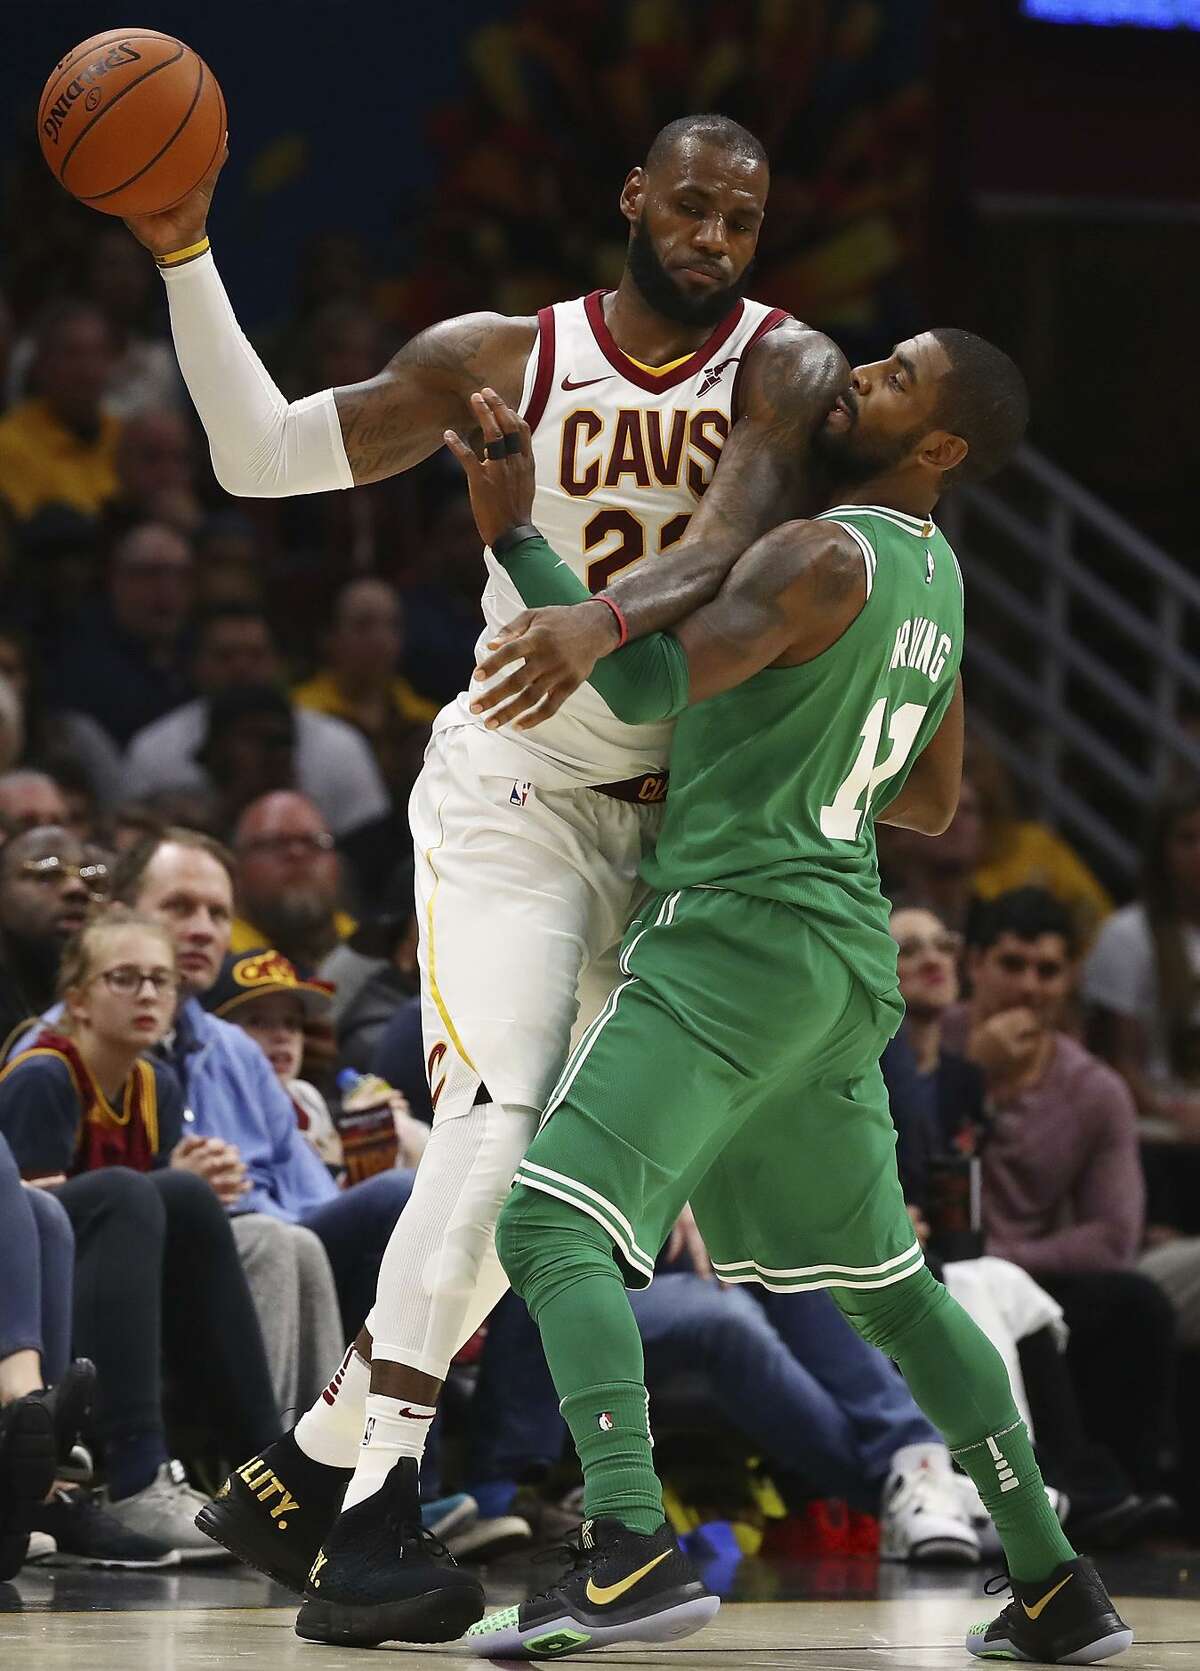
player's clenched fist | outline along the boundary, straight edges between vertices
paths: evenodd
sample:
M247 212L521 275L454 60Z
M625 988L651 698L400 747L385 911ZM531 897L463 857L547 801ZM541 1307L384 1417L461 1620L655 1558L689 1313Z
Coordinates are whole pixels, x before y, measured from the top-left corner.
M462 466L467 479L471 504L481 537L489 547L507 531L531 521L535 479L531 437L528 424L490 387L471 395L471 407L484 439L484 456L482 461L454 430L444 431L444 441Z

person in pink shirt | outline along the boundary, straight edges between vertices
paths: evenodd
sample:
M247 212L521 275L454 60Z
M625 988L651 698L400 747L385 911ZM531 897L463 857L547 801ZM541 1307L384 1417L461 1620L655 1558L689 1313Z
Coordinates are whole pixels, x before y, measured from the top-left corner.
M1025 887L1002 895L978 912L970 933L967 967L971 996L943 1019L943 1045L974 1060L984 1070L991 1130L984 1154L983 1204L987 1251L1024 1267L1061 1304L1071 1333L1070 1354L1091 1431L1116 1451L1142 1492L1157 1488L1172 1444L1176 1325L1171 1304L1157 1284L1134 1268L1143 1235L1144 1195L1134 1102L1122 1077L1061 1028L1076 976L1074 927L1069 912L1046 890Z

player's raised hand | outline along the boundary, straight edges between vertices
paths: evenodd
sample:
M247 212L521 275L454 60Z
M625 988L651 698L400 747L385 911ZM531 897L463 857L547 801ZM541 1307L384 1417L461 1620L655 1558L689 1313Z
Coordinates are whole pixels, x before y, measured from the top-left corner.
M154 214L126 218L125 223L136 239L156 257L172 254L191 247L204 239L207 219L217 179L229 156L227 135L216 160L205 176L189 194L170 209Z
M484 458L478 459L470 446L453 430L444 431L445 444L458 460L466 475L472 508L481 537L489 546L504 533L531 520L535 481L531 435L528 424L490 387L471 395L471 409L484 438Z

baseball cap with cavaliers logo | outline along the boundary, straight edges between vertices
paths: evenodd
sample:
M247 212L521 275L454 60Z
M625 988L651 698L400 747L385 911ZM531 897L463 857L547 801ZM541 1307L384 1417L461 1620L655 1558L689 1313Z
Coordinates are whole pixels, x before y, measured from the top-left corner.
M281 992L298 996L309 1019L324 1017L328 1013L335 989L332 983L301 977L292 963L277 950L264 947L226 957L216 983L202 998L206 1008L216 1015L226 1018L243 1003L267 995Z

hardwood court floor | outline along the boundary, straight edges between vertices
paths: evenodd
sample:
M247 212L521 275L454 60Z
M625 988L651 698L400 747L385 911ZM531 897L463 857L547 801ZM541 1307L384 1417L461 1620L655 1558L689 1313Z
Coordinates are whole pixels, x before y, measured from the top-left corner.
M218 1665L253 1671L336 1671L366 1664L362 1652L301 1642L293 1632L295 1607L281 1590L238 1568L148 1576L33 1569L0 1590L0 1666L45 1671L196 1671ZM710 1629L673 1647L614 1649L586 1658L599 1666L662 1667L669 1671L774 1671L962 1671L976 1664L961 1647L964 1628L999 1604L980 1596L981 1575L919 1573L869 1562L821 1562L784 1567L746 1561L732 1586L733 1594ZM1200 1666L1200 1561L1186 1555L1105 1566L1138 1639L1130 1653L1113 1663L1127 1671L1191 1671ZM482 1663L452 1646L416 1651L393 1645L380 1650L388 1667L462 1671ZM523 1586L510 1566L489 1583L489 1596L499 1605L515 1599Z

